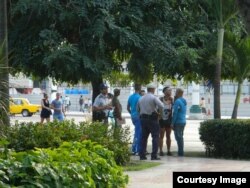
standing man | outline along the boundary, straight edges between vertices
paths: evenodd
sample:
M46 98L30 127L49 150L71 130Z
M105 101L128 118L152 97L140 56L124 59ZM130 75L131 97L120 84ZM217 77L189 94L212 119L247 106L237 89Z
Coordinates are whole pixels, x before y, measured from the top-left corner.
M60 93L56 93L56 99L53 100L51 104L51 109L53 109L54 110L53 117L54 120L63 121L65 116L66 116L65 113L63 106L63 104L61 100L60 99L60 95L61 97Z
M174 131L175 138L177 142L178 150L178 156L182 157L183 155L184 157L184 141L183 136L184 130L186 123L186 113L187 103L185 99L183 97L184 90L180 88L177 88L176 91L175 97L175 101L173 107L173 114L171 126Z
M80 111L80 112L83 111L83 104L84 102L82 94L79 99Z
M113 110L113 115L115 119L115 127L121 126L121 124L119 124L119 119L121 122L122 118L122 106L119 99L118 98L120 94L120 89L114 89L114 96L112 100L112 105L114 109Z
M157 155L158 151L159 136L160 128L158 121L158 115L157 110L162 110L164 106L162 102L159 99L159 98L154 95L156 87L154 84L148 84L147 87L147 94L140 98L138 104L138 109L140 113L141 124L142 130L142 138L140 156L140 160L146 160L146 150L148 137L151 132L152 140L152 147L151 160L160 160Z
M69 110L71 103L69 96L66 96L64 100L65 102L65 111L69 111Z
M134 137L132 147L132 154L135 155L140 153L141 147L141 123L139 114L137 110L137 104L139 100L141 97L140 93L141 89L141 85L137 84L134 85L135 92L131 95L129 96L127 104L127 111L130 113L133 125L134 125Z
M108 86L104 83L103 82L100 86L100 94L95 98L93 106L93 118L98 121L102 122L106 124L108 124L108 111L112 109L112 105L110 104L107 96L108 90Z

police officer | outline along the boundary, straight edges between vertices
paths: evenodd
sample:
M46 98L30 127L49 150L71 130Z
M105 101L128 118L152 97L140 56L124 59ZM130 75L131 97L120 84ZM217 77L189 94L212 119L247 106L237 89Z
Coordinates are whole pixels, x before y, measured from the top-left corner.
M163 109L164 105L154 94L156 87L154 84L148 84L147 87L147 94L146 94L139 99L138 104L138 110L140 114L142 132L141 149L139 156L140 154L140 160L146 160L146 150L148 137L151 132L152 138L152 147L151 160L160 160L157 155L158 151L159 135L160 127L158 121L158 115L157 111Z
M108 86L104 83L103 82L100 86L100 92L101 92L95 99L93 106L93 116L95 116L95 120L102 122L106 124L108 124L108 111L112 109L112 105L110 104L107 96Z

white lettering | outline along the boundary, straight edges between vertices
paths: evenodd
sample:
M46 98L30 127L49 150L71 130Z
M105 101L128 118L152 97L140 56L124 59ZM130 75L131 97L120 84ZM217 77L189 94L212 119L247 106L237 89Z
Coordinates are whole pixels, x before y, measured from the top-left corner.
M193 183L191 184L196 183L200 183L198 184L204 183L208 183L214 185L216 184L217 180L217 178L202 178L201 176L197 178L185 178L182 176L178 176L177 181L179 183Z
M223 178L221 175L220 177L220 183L230 183L238 185L242 185L240 184L246 183L246 178Z

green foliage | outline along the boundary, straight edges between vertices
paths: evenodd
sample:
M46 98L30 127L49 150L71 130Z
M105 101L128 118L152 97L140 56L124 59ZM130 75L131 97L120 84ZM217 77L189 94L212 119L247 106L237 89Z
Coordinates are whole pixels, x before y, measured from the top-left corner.
M94 142L96 142L104 146L110 150L114 152L114 157L118 165L126 164L130 160L129 141L129 127L122 128L118 128L114 129L97 122L93 123L82 123L78 125L73 121L65 121L63 122L51 122L46 124L34 123L17 123L11 127L7 127L0 132L6 139L9 143L7 148L12 148L18 151L23 151L30 150L36 148L57 148L62 142L67 141L79 141L88 139Z
M216 157L233 158L250 158L250 151L249 147L250 141L250 120L207 120L209 121L202 122L199 131L201 141L203 142L205 146L207 151L211 155Z
M116 162L120 165L124 165L128 162L130 161L130 154L129 143L130 139L129 135L130 135L129 127L122 127L124 128L118 127L113 127L115 126L109 127L102 125L104 124L96 123L86 124L82 123L81 125L83 128L84 137L100 144L107 148L111 151L114 151L114 157Z
M114 160L112 152L104 148L100 145L93 143L90 141L81 142L64 142L59 148L53 149L36 149L35 151L15 153L11 153L11 157L7 159L0 159L0 185L5 186L40 187L87 187L91 188L98 187L124 187L128 183L128 179L127 175L124 175L121 167L117 166Z
M138 0L121 1L107 0L103 1L95 0L90 1L78 0L67 0L62 2L57 0L45 1L26 1L16 0L11 2L10 6L9 23L10 48L14 50L15 56L10 63L14 67L13 72L15 73L21 71L28 75L34 75L42 79L49 76L59 81L63 81L75 83L82 81L89 81L93 82L105 78L113 80L110 76L110 72L120 72L121 63L125 60L128 60L129 78L139 83L146 83L152 80L155 74L169 78L174 78L199 79L197 75L201 73L200 69L199 57L203 52L210 33L209 29L212 24L208 22L207 15L203 8L207 5L204 1L192 0L183 1L163 0L158 1Z

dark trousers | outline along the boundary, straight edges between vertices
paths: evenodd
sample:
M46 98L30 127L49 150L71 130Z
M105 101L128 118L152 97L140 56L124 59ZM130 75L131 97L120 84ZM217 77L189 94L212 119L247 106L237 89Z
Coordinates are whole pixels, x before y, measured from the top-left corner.
M141 122L142 134L141 146L140 157L145 157L146 153L147 141L150 133L151 133L152 139L152 151L151 156L152 158L157 157L158 147L159 141L159 137L160 127L157 119L155 119L141 118Z

